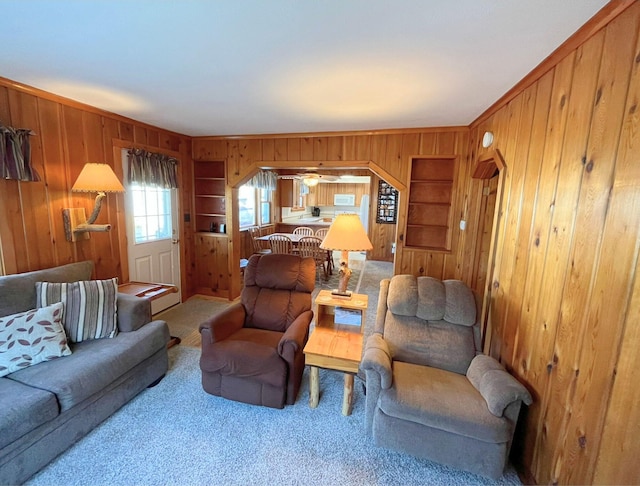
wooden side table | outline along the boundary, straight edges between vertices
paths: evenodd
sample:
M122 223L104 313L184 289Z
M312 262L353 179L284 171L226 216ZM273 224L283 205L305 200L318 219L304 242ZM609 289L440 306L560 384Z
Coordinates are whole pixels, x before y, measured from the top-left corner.
M142 282L138 282L134 281L121 284L117 287L119 292L137 296L142 298L146 298L150 300L154 300L171 293L175 293L179 290L174 285Z
M315 310L316 322L315 327L304 349L306 364L310 365L310 394L309 403L312 408L316 408L319 401L319 367L344 372L344 387L342 411L343 415L350 415L352 407L354 376L358 371L362 353L363 343L363 333L368 303L368 296L364 294L353 294L351 299L333 298L329 290L322 290L316 298L315 303Z
M179 292L176 286L169 284L150 283L133 281L121 284L118 287L118 292L132 295L152 301L168 294ZM181 340L178 336L170 336L170 339L167 345L168 349L175 345L180 344Z

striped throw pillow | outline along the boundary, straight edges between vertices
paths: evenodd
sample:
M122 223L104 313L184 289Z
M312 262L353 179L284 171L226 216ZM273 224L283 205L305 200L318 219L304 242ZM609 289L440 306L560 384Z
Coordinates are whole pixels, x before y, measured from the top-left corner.
M64 303L64 312L63 325L69 341L76 343L90 339L111 338L117 334L117 278L103 280L82 281L66 283L36 282L37 308L44 307L53 303L60 302Z

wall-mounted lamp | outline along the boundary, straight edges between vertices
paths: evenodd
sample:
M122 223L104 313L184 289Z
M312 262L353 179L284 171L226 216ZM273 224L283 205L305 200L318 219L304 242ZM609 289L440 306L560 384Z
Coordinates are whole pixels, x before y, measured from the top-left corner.
M63 218L66 237L68 241L76 241L80 237L86 239L90 236L86 232L105 232L111 229L111 224L94 224L99 214L103 200L108 192L120 193L124 192L124 188L111 167L107 164L91 163L86 163L72 188L72 192L97 192L94 209L89 218L86 218L84 208L67 208L63 209Z

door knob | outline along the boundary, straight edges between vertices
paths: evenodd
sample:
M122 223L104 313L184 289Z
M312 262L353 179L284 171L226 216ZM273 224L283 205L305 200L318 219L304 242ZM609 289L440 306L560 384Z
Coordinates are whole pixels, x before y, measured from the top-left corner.
M172 239L172 244L178 244L180 240L178 239Z

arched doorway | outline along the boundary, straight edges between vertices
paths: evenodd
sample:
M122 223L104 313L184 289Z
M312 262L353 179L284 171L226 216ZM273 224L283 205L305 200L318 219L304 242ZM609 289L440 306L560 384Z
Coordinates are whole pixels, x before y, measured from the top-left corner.
M238 191L240 187L252 178L259 170L290 171L294 172L311 170L321 173L335 173L341 171L363 171L370 174L377 187L377 180L384 180L398 190L398 199L404 197L407 189L405 184L389 173L373 161L340 161L257 161L247 166L230 181L231 187L231 215L228 232L231 236L229 247L229 266L231 278L230 285L230 298L233 298L239 294L241 286L241 274L239 265L235 264L242 258L241 250L243 241L239 221ZM393 230L387 230L395 243L398 234L396 225L390 225ZM375 211L375 199L371 197L369 203Z

